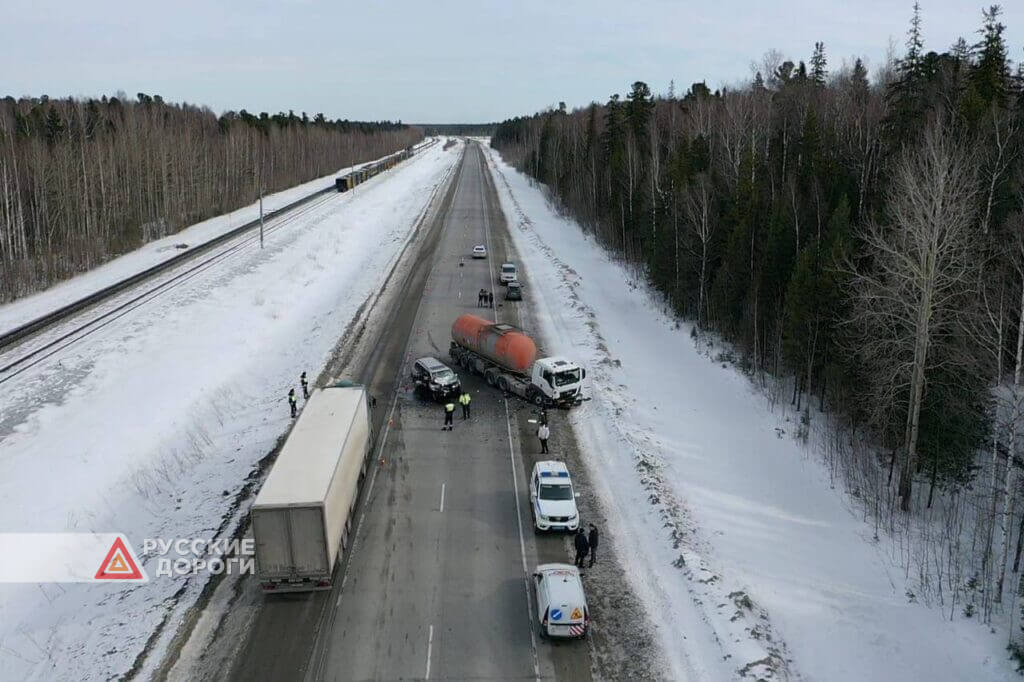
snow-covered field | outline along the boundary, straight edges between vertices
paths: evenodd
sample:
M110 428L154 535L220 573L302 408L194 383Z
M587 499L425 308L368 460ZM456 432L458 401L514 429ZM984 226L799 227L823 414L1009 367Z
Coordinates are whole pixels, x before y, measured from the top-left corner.
M167 237L150 242L142 247L95 268L84 275L55 285L45 290L0 307L0 332L16 327L180 254L177 245L195 246L260 217L258 201L229 213L208 219ZM368 162L340 169L334 173L265 197L263 203L265 212L270 212L334 184L336 178L374 162ZM429 144L429 140L418 144L417 148Z
M946 620L938 610L908 600L906 577L871 540L872 530L859 519L849 498L830 479L818 456L793 440L791 425L770 412L767 403L736 370L713 362L696 350L689 325L666 318L652 296L573 222L557 215L539 188L488 150L490 163L517 248L527 267L532 306L548 351L572 356L588 365L593 399L572 414L572 422L610 525L605 542L617 543L636 591L646 605L668 655L666 675L672 679L715 680L757 676L828 681L1018 679L1006 657L1004 632L993 633L973 620Z
M6 383L0 398L0 413L23 409L26 401L38 403L0 444L0 532L117 532L126 534L138 552L145 538L229 537L241 520L234 504L247 479L290 424L285 395L305 369L314 379L363 302L375 293L412 234L412 227L461 154L461 145L447 151L438 145L344 195L337 195L272 233L264 250L249 248L77 343L70 350ZM208 579L156 578L153 558L144 561L151 580L148 584L0 585L0 679L110 679L127 673L147 644L150 650L143 676L158 661L177 625ZM4 323L48 309L151 263L160 245L151 246L1 312ZM251 208L203 224L171 238L171 242L200 240L252 217ZM310 190L308 186L280 194L269 205L285 203Z

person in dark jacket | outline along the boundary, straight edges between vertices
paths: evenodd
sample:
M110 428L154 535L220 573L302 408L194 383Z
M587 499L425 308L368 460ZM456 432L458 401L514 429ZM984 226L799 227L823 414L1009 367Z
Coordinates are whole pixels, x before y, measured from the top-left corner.
M588 538L590 558L589 566L592 568L596 560L596 552L599 542L599 533L597 528L594 524L590 524L589 538Z
M583 528L579 527L574 539L574 544L576 552L576 557L574 563L578 568L583 568L585 559L589 550L589 542Z
M295 392L294 388L290 388L288 395L288 400L290 408L291 417L294 418L297 416L297 401Z
M308 400L309 396L308 385L307 374L304 370L300 377L300 381L303 393L304 399Z

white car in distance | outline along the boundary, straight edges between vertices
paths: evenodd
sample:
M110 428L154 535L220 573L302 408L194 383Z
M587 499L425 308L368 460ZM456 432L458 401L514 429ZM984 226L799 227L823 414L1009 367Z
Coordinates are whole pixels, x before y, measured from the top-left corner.
M485 245L477 245L473 247L472 254L472 258L477 259L483 259L487 257L487 251Z
M518 281L517 267L514 263L506 262L501 265L501 269L499 277L500 283L504 285L514 281Z

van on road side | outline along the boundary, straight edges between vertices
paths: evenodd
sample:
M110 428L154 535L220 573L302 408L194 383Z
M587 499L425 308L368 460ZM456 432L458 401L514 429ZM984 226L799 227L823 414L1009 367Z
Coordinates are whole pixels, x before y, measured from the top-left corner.
M574 565L556 563L538 565L533 574L533 581L541 636L557 638L585 638L589 624L589 613L579 572Z

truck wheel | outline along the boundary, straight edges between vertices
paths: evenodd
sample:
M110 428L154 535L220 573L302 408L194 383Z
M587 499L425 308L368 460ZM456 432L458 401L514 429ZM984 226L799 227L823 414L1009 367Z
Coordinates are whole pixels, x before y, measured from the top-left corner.
M509 387L507 379L502 375L498 380L497 384L500 390L504 392L509 392Z
M535 389L533 399L534 404L542 408L545 404L545 399L543 394L539 391Z
M495 386L497 378L495 372L491 371L486 371L485 376L487 382L491 387Z

